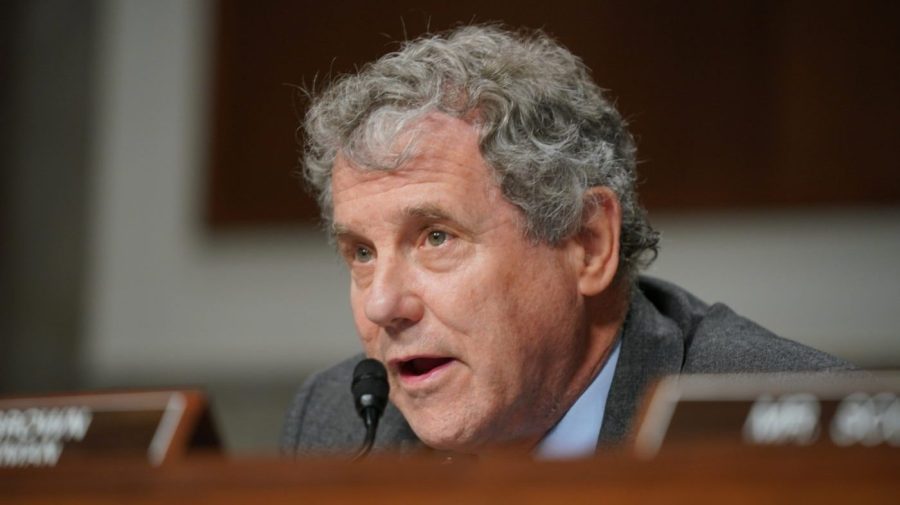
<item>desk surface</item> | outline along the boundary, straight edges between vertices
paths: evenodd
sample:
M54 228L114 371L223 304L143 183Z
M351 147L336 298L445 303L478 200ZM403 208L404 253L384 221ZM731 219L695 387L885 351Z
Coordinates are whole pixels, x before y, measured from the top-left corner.
M731 449L723 447L693 447L686 450L672 450L646 462L623 454L606 454L591 460L543 463L507 456L445 464L436 458L378 457L357 464L335 459L233 459L200 455L154 469L137 460L113 460L86 462L53 469L0 469L0 502L7 504L199 504L392 503L464 504L475 503L692 503L758 504L763 503L900 503L900 448L826 450L822 448L784 449Z

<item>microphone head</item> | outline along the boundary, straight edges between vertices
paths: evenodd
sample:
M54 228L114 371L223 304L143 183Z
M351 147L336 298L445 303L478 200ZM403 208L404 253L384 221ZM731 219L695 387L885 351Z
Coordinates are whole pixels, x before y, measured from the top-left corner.
M386 369L382 363L374 359L364 359L357 364L354 370L351 388L358 414L365 419L364 411L370 407L376 409L379 416L383 412L388 400L389 387Z

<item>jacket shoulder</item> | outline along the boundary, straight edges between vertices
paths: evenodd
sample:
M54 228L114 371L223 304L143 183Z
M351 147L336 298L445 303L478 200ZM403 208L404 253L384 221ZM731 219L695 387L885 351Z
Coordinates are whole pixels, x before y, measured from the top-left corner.
M310 377L298 390L286 414L280 447L284 453L308 454L353 453L363 444L365 428L356 411L350 387L354 367L366 356L358 354ZM389 402L379 424L374 450L389 448L396 450L417 447L418 441L399 411Z
M849 362L799 343L780 337L756 323L739 315L723 303L708 305L678 286L657 279L641 278L641 289L661 314L675 322L681 331L685 349L682 373L726 373L843 371L856 369Z
M687 373L795 372L816 372L845 371L857 369L852 364L829 354L788 339L780 337L757 324L737 314L723 303L712 305L692 336L683 371Z
M362 442L364 434L358 421L350 391L353 367L363 356L355 356L328 369L314 374L305 381L296 394L286 414L282 435L281 446L284 452L331 452L338 451Z

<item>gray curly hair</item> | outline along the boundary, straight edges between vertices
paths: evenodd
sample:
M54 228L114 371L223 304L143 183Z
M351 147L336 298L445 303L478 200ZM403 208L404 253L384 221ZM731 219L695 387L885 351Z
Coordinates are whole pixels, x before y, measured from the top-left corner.
M467 120L479 130L480 149L506 199L523 211L526 237L554 245L579 232L587 188L602 185L615 191L622 209L620 257L624 273L632 277L655 259L658 249L658 234L649 224L635 192L635 144L622 118L595 83L581 60L541 31L509 32L495 25L465 27L407 42L400 49L364 66L358 73L340 77L313 99L305 118L304 175L318 199L325 225L332 224L331 172L337 153L359 165L377 169L396 169L409 153L411 143L404 152L386 155L400 134L408 131L428 113L439 112Z

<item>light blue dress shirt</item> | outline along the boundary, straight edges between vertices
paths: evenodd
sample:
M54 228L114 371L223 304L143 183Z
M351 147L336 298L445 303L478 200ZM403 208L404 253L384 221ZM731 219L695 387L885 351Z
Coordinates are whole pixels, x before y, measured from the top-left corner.
M602 426L606 403L611 386L619 354L620 344L619 340L597 376L558 423L550 431L536 447L534 455L536 459L565 459L591 456L595 452L599 433Z

